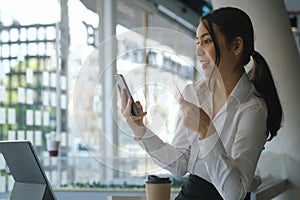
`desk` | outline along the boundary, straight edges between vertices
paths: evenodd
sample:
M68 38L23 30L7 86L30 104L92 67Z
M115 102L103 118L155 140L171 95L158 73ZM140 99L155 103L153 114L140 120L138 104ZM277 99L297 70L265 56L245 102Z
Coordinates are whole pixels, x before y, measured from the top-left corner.
M55 192L57 199L58 200L63 200L67 199L78 200L87 200L85 199L92 200L107 200L109 196L110 197L127 197L127 199L130 198L130 200L135 200L133 199L140 200L142 196L145 200L145 192L112 192L106 191L108 192L100 191L102 192L96 191L89 191L91 192L83 191L57 191ZM173 200L177 194L172 192L171 195Z
M147 200L146 197L147 196L109 196L108 195L107 200ZM171 194L171 199L169 200L174 200L177 194Z
M10 195L7 193L0 193L0 200L9 200Z
M107 200L146 200L146 197L144 196L109 196L108 195Z
M82 191L72 192L71 191L67 192L60 191L56 191L55 194L58 200L72 199L73 200L83 200L87 199L92 200L106 200L112 197L113 197L112 200L146 200L145 193L143 192L135 192L137 193L131 192L91 192L86 192ZM10 195L8 193L4 194L2 194L4 193L0 194L0 200L9 200ZM171 193L172 198L170 199L174 200L177 194L178 193ZM119 198L123 196L123 199Z

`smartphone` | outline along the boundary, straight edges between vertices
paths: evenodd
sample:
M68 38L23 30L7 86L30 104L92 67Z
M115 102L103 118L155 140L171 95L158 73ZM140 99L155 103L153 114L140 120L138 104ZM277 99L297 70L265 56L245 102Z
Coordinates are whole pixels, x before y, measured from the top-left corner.
M115 74L114 76L116 80L116 82L119 86L121 90L124 89L125 89L126 102L128 102L128 101L130 97L133 101L131 108L131 111L132 115L137 116L138 116L139 113L138 112L137 107L134 100L133 99L129 89L125 80L122 74Z

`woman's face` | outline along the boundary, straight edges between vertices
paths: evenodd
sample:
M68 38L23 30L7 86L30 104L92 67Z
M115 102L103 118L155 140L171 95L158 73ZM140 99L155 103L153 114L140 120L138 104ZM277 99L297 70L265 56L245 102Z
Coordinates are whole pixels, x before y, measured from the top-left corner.
M211 36L202 21L197 28L196 40L197 46L196 51L195 53L199 60L201 64L206 77L209 77L212 71L216 64L215 62L216 56L215 46L214 44ZM222 70L226 67L230 67L230 51L227 45L226 44L226 40L224 35L219 31L218 27L214 24L213 25L216 41L218 42L221 58L220 56L220 61L217 67L221 74L222 74Z
M202 21L197 28L196 41L197 46L196 51L195 53L199 60L202 66L202 68L206 77L209 77L212 70L215 64L214 62L216 57L216 54L214 44L211 36L204 25Z

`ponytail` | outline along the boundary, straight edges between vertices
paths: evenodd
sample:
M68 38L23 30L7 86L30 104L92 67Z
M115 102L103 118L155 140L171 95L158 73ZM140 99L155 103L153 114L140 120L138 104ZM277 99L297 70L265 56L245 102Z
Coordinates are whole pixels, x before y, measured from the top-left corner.
M273 79L267 63L261 54L255 51L254 50L254 32L252 23L249 16L245 12L240 9L232 7L224 7L215 10L211 13L203 17L202 20L213 40L215 46L216 58L216 64L219 65L220 53L217 41L213 39L216 37L213 28L213 24L217 25L220 31L225 37L229 45L236 37L240 37L243 39L244 49L241 59L243 66L247 65L250 61L251 55L254 61L253 66L251 70L248 74L249 78L252 82L256 88L258 92L257 96L264 99L266 103L268 115L267 120L267 137L269 142L272 138L276 136L278 131L281 127L283 117L283 113L281 105Z
M249 78L254 85L259 94L256 96L263 98L266 103L268 112L267 123L267 137L268 137L267 141L271 141L281 127L283 117L283 113L281 105L275 85L272 76L271 72L266 61L262 55L255 50L252 55L254 62L252 69L248 73Z

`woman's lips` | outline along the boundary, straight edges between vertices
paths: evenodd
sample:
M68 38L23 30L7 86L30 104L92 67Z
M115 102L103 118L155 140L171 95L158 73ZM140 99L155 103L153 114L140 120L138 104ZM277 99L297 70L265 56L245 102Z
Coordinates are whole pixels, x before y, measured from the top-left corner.
M200 61L200 62L202 66L203 71L204 70L208 68L210 63L210 61Z

